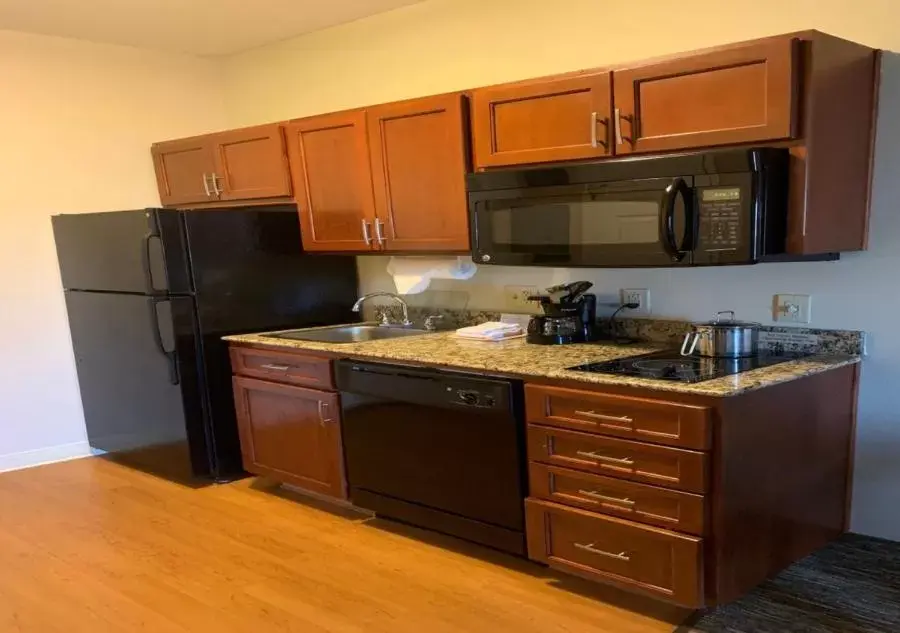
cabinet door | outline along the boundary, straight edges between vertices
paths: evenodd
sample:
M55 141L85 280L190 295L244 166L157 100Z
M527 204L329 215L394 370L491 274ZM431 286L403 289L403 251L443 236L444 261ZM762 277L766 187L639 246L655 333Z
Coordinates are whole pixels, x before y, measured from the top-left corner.
M605 73L533 83L477 89L472 94L472 109L475 168L603 157L611 154L611 74Z
M615 153L651 152L789 138L794 135L796 123L797 75L795 71L796 41L789 37L744 45L719 51L692 55L677 59L614 72L614 90L616 141Z
M221 200L236 200L291 196L291 185L282 127L278 123L256 127L234 130L214 135L216 174L216 188L221 191Z
M210 138L205 136L157 143L153 144L151 149L161 202L165 206L212 201L216 199L210 182L215 171L212 146Z
M371 108L368 112L369 145L374 184L376 211L376 239L381 247L393 251L467 251L469 247L468 215L465 176L467 167L462 95L454 94L383 105Z
M371 171L368 154L365 111L359 111L319 116L290 123L286 127L287 143L296 200L299 208L304 249L314 251L368 251L375 248L374 233L374 206Z
M340 411L338 396L332 393L235 376L233 381L244 468L251 473L265 475L310 491L338 498L346 498L339 417Z

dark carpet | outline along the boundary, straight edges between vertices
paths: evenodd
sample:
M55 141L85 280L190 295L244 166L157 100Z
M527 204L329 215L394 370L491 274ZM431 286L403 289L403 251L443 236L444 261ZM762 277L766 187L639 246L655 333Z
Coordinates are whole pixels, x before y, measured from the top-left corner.
M803 559L739 600L698 616L694 621L677 631L686 633L900 633L900 543L856 535L848 534L829 546Z

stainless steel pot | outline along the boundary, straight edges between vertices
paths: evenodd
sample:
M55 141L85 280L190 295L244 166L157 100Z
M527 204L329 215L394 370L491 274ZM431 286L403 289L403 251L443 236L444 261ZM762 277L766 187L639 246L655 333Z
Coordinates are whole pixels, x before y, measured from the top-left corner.
M735 311L723 311L717 313L714 321L693 325L693 331L686 334L680 353L685 356L694 354L695 350L700 356L726 358L742 358L758 355L758 341L759 323L738 321L734 319ZM722 315L731 314L730 319L722 319Z

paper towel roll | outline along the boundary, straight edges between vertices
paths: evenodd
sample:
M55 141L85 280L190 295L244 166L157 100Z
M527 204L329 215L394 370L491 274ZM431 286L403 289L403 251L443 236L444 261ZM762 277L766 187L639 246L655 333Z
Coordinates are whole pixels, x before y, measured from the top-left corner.
M470 279L478 270L471 257L466 256L447 258L411 257L392 257L387 267L387 272L393 276L395 285L399 294L418 294L427 289L432 279Z

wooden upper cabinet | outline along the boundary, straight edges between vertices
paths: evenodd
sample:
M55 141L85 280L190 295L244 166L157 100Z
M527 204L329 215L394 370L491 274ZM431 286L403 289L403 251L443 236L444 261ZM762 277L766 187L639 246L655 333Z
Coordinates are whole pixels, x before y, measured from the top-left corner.
M340 409L338 396L333 393L280 384L235 375L233 379L237 414L244 468L255 474L267 475L310 491L338 498L346 498L340 427Z
M282 127L279 123L224 132L213 135L215 160L216 188L220 193L220 200L236 200L281 197L291 196L291 183Z
M299 209L304 249L312 251L368 251L374 248L375 241L374 224L375 216L371 173L367 143L365 111L360 110L307 118L289 123L285 130L295 195Z
M154 143L151 148L161 203L166 206L207 202L215 199L211 182L215 169L213 150L209 137L194 137L185 139Z
M605 157L611 154L611 77L608 72L596 74L477 89L472 92L472 116L475 168Z
M798 43L794 37L784 36L703 53L698 53L634 68L613 71L616 139L615 153L652 152L792 138L797 130L798 74L795 70Z
M376 216L375 238L380 248L391 251L467 251L469 247L468 215L465 177L467 169L463 95L453 94L375 106L367 111L370 155L374 185Z

